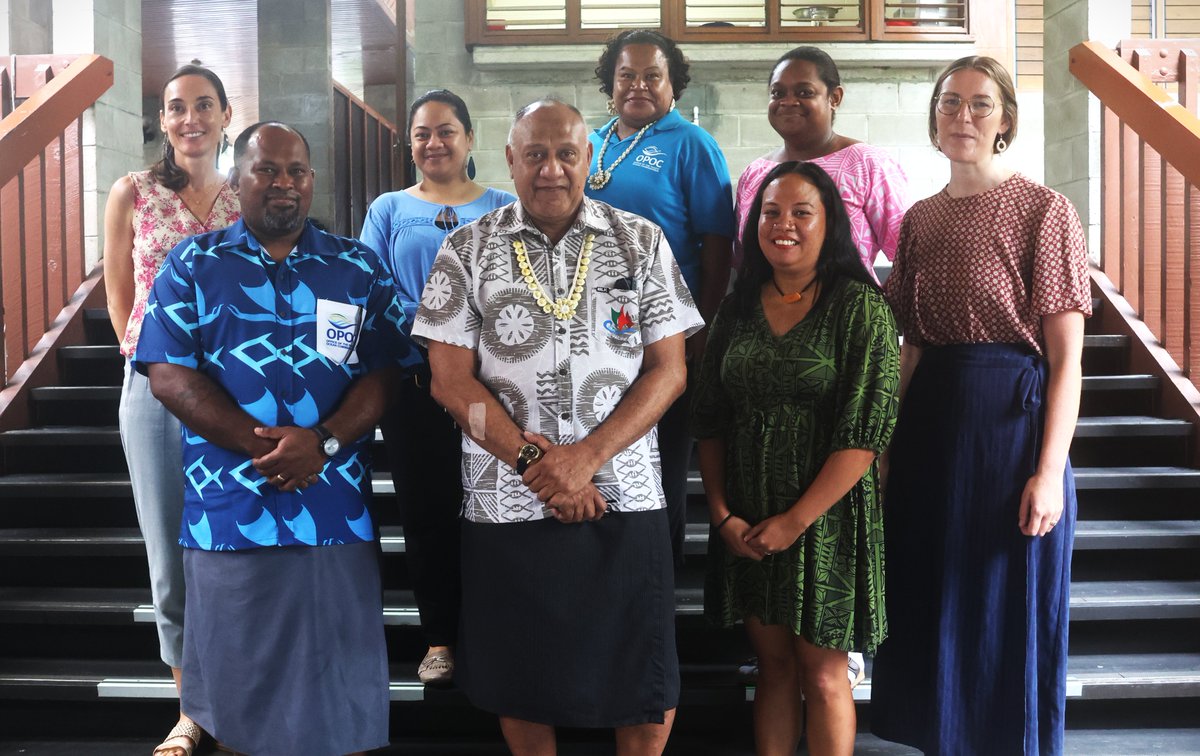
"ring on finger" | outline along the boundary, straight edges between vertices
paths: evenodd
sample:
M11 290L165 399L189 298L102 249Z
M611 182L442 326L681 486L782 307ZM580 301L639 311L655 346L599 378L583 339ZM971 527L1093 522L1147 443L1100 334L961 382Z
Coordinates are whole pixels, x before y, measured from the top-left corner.
M287 480L282 474L277 474L274 479L280 484L286 484Z

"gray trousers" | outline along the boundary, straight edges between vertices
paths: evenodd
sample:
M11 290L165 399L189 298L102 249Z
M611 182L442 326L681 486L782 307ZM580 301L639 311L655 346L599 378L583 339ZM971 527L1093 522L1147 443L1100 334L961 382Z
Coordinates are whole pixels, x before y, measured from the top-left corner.
M137 517L146 548L155 616L163 662L174 668L182 667L185 588L180 536L184 486L180 422L151 394L148 378L135 371L127 359L119 407L120 436L128 465Z

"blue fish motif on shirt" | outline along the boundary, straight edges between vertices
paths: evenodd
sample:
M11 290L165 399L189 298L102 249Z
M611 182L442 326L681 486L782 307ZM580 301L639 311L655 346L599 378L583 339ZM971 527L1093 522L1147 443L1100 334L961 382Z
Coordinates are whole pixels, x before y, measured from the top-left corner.
M271 546L278 543L276 521L264 507L260 515L254 522L247 525L237 523L238 529L245 538L260 546Z
M260 286L254 287L242 285L241 289L251 301L258 305L262 310L273 314L275 310L275 291L274 286L270 283L266 283Z
M192 537L201 549L207 550L211 549L212 543L212 535L210 526L207 517L207 513L203 513L200 519L197 523L188 523L189 531Z
M278 425L278 404L269 390L265 390L260 398L249 404L240 404L241 408L265 426L272 427Z
M362 514L357 518L353 519L346 517L346 522L351 531L359 538L364 541L370 541L374 539L373 525L368 510L364 507Z
M293 312L298 313L315 313L316 309L316 297L311 289L301 280L291 293L281 293L282 297L291 305Z
M320 421L319 410L313 396L306 390L304 396L295 404L284 403L292 417L292 424L301 427L307 428L315 425Z
M317 545L316 529L315 522L308 510L301 505L299 514L293 520L283 519L284 524L291 530L296 540L301 543L312 546Z

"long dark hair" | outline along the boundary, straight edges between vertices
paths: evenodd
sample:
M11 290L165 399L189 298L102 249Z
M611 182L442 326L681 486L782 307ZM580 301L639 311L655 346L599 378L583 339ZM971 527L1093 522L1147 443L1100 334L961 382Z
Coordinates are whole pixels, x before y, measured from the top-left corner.
M743 261L732 293L739 317L753 317L759 302L762 287L773 277L773 269L763 253L759 240L758 227L765 191L772 181L789 174L797 174L810 182L817 188L825 214L825 236L816 265L816 280L819 290L813 309L820 307L841 279L855 280L878 290L878 285L866 268L853 240L849 218L834 180L821 168L812 162L790 161L779 165L766 175L756 194L743 230Z
M170 142L169 135L164 134L163 157L151 166L152 175L158 183L173 191L177 191L185 187L189 181L189 175L175 163L174 149ZM214 72L207 68L193 64L187 64L176 70L164 84L160 96L160 105L165 106L164 100L167 86L173 81L184 76L194 75L203 77L214 87L223 113L230 105L222 81ZM227 138L218 152L223 152L228 146Z

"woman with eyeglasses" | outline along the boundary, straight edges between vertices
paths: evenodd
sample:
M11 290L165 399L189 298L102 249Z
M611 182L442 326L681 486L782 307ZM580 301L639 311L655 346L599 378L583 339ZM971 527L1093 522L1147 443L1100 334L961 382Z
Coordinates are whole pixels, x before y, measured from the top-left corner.
M849 216L854 243L868 271L875 277L874 262L881 252L888 261L894 259L901 221L912 200L906 175L898 163L886 150L863 143L834 131L835 112L842 104L844 93L838 68L830 56L818 47L802 46L789 51L779 58L772 70L768 85L767 117L772 127L784 141L778 148L751 162L739 179L736 195L738 230L742 231L750 207L765 176L783 161L800 160L817 163L835 180ZM740 238L734 262L736 268L741 256Z
M912 206L904 219L895 267L884 288L903 331L901 410L892 446L885 509L888 638L877 651L872 678L871 726L877 735L935 754L1058 754L1063 752L1070 562L1076 514L1075 490L1068 453L1078 414L1084 320L1091 310L1087 252L1079 217L1067 198L1007 168L998 158L1017 133L1017 103L1010 75L992 58L970 56L954 62L938 77L929 106L929 136L951 164L950 181L941 192Z
M430 396L427 362L412 380L404 383L394 407L380 421L404 529L406 558L428 651L418 668L418 676L425 685L444 686L452 681L460 598L458 513L462 500L461 477L461 433L453 421ZM412 158L422 179L409 189L382 194L369 207L359 239L374 250L391 273L405 317L404 330L409 332L431 267L444 237L452 230L515 200L514 195L474 183L472 120L464 100L445 89L428 91L413 102L409 112L409 135Z

